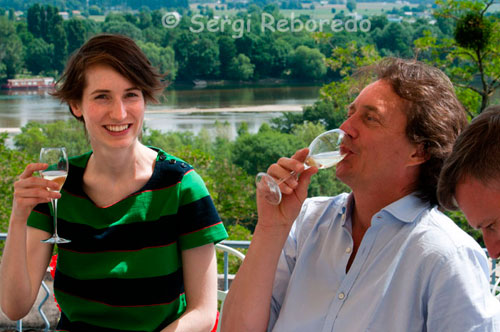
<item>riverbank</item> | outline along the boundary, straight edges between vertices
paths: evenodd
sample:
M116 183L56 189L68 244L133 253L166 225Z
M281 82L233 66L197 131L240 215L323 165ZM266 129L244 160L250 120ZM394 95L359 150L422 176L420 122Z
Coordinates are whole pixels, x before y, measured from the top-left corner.
M262 105L248 106L234 107L212 108L197 108L197 107L177 109L164 109L160 108L158 109L154 108L146 110L146 114L170 113L173 114L201 113L218 113L241 112L246 112L250 113L257 112L301 112L305 106L309 106L310 105L285 104L281 105Z

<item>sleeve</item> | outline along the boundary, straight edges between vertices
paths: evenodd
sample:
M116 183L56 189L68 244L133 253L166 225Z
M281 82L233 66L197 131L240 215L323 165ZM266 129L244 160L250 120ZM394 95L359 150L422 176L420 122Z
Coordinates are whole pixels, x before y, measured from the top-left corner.
M54 230L53 219L51 212L50 203L46 204L39 204L35 206L28 219L27 224L28 226L42 230L52 234Z
M179 231L179 241L181 249L185 250L211 243L217 243L223 240L228 236L206 187L202 179L194 170L190 170L182 178L180 189L180 204L178 212L178 216L180 224Z
M299 215L295 221L292 227L284 246L279 259L274 281L273 284L273 288L270 311L270 315L267 332L271 332L279 316L282 304L285 298L291 276L294 269L299 249L298 242L298 238L300 231L300 229L303 223L307 202L306 200Z
M488 280L488 269L487 260L481 248L461 247L452 255L444 257L436 263L430 281L428 308L427 331L440 331L487 332L500 331L500 303L491 295Z

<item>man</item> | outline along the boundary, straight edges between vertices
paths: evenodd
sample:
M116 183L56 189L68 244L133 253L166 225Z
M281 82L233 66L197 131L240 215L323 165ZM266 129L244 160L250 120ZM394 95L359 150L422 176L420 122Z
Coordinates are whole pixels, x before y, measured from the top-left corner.
M476 117L457 139L454 145L452 153L443 166L438 187L438 195L441 205L448 209L453 210L462 209L470 225L474 228L482 231L484 241L490 257L495 258L500 257L500 106L491 106Z
M337 177L352 189L352 193L331 197L319 197L305 200L310 177L318 170L314 167L303 170L308 149L298 150L292 158L282 158L267 170L276 179L285 178L292 170L302 174L298 179L292 178L281 184L283 199L278 207L267 203L259 191L257 197L259 218L249 250L226 299L222 321L222 331L273 331L277 332L374 331L500 331L499 304L489 293L485 254L475 241L438 210L436 192L438 176L443 162L451 150L452 143L466 123L464 109L455 96L452 84L441 71L418 62L395 59L385 59L369 70L377 75L377 80L364 88L349 108L348 117L341 127L347 134L341 148L346 155L336 168Z

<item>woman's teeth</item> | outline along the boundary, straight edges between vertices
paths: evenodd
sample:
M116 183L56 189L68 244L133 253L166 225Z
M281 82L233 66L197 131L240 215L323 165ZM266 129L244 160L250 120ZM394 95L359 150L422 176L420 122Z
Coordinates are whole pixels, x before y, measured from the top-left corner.
M128 125L108 125L107 124L106 129L113 132L119 132L127 129L128 127Z

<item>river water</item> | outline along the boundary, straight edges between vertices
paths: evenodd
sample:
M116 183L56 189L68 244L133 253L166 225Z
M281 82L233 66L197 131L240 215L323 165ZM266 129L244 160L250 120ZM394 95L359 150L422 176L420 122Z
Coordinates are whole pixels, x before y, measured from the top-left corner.
M238 126L243 122L247 122L250 132L257 132L261 125L280 115L284 111L300 111L304 105L311 105L316 101L319 95L320 86L296 86L254 85L256 86L236 87L229 86L200 88L190 87L180 87L167 89L161 99L160 104L148 105L145 117L145 125L149 128L165 131L190 131L196 134L203 128L211 131L215 130L216 121L229 124L230 134L234 139ZM66 105L62 105L46 91L0 91L0 128L19 128L25 125L30 121L45 123L72 118Z

